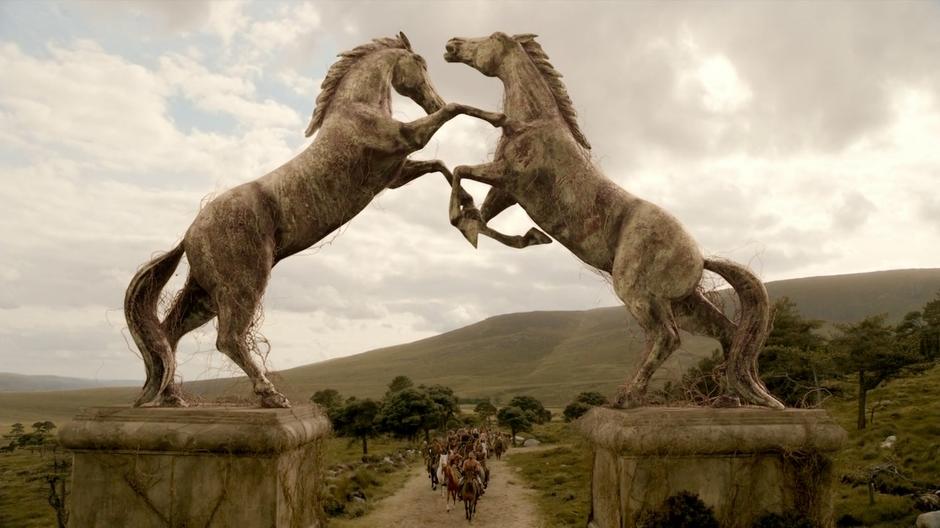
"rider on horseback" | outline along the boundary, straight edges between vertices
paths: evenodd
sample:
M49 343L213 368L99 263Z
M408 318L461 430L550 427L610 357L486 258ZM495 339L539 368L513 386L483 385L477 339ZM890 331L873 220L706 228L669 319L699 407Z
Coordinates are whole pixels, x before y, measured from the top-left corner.
M477 459L477 456L475 452L471 451L466 461L464 461L462 468L462 476L459 482L461 487L469 479L475 480L479 487L477 487L479 495L484 494L483 478L484 468Z

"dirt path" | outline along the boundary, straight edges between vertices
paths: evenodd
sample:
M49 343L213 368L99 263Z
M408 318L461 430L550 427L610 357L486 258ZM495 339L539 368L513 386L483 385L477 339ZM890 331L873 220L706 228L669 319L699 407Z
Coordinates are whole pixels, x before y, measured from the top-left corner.
M481 498L471 525L465 520L463 503L459 502L450 512L446 511L440 489L432 491L424 468L414 468L411 477L399 492L379 503L376 509L364 517L350 521L337 519L331 522L331 526L342 528L386 527L391 528L435 527L514 528L536 528L539 524L535 501L535 492L525 487L517 471L506 464L505 457L501 462L492 457L487 463L491 471L491 479L485 495ZM540 450L540 447L511 450L510 454Z

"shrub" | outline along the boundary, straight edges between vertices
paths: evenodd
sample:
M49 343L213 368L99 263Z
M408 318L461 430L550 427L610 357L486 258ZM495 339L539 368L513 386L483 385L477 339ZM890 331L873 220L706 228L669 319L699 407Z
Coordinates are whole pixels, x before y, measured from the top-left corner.
M697 495L684 491L666 499L656 510L648 511L641 515L637 523L637 528L718 528L718 522L714 515L713 509L705 505Z
M814 523L799 512L791 511L782 514L778 513L768 513L758 518L753 524L753 528L815 528Z

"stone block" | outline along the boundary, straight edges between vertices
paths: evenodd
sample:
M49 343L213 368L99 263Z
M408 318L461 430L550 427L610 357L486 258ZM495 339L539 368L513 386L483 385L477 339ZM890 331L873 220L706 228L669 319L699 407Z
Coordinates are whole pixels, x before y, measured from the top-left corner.
M210 406L171 408L102 407L85 409L59 433L62 445L73 453L74 459L70 505L70 526L76 528L131 526L138 528L161 527L223 527L242 526L284 528L312 528L326 525L320 498L325 440L329 433L329 421L317 407L308 405L287 409Z
M669 497L683 491L694 493L713 510L722 528L748 528L763 514L799 511L823 528L832 524L832 457L846 439L846 433L823 410L805 409L774 410L758 408L717 409L707 408L646 408L619 410L597 407L578 421L578 426L590 443L593 451L592 508L589 524L592 528L616 528L634 526L645 512L656 509Z

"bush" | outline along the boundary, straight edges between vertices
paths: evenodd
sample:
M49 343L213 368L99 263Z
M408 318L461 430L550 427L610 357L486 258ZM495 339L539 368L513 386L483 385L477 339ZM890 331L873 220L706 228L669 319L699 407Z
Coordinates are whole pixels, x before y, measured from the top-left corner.
M637 523L637 528L719 528L718 522L714 515L713 509L705 505L697 495L684 491L666 499L659 508L642 514Z
M579 418L589 411L592 406L588 404L579 401L575 401L566 406L563 412L564 419L566 422L570 422Z
M815 528L814 523L799 512L792 511L783 514L777 513L768 513L758 518L753 524L753 528Z

